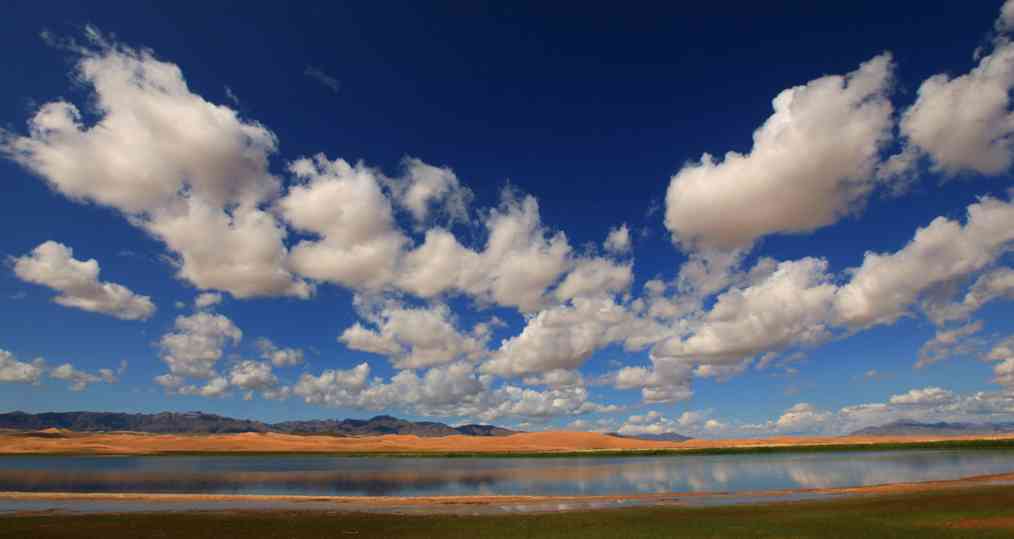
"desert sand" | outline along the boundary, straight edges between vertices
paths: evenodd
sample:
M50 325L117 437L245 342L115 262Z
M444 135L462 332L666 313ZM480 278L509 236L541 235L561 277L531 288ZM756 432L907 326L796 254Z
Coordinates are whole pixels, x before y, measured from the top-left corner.
M694 440L683 442L659 442L616 437L598 433L557 431L553 432L521 433L502 437L451 436L423 438L412 435L393 435L357 437L310 436L263 433L192 435L134 433L130 432L82 433L49 429L41 432L0 432L0 454L67 454L134 455L177 453L288 453L494 453L498 454L665 450L695 450L717 448L736 448L915 443L970 440L1014 440L1014 434L991 436L912 436L776 437L758 439Z

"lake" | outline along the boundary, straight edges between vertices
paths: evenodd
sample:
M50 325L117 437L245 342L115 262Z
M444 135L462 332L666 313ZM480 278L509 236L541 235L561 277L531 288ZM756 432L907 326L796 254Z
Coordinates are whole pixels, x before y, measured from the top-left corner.
M1014 472L1014 451L992 450L904 450L881 451L630 457L493 458L421 458L306 456L0 456L0 491L43 492L103 492L349 496L526 495L617 495L674 492L737 492L776 489L841 487L900 482L955 479L972 476Z

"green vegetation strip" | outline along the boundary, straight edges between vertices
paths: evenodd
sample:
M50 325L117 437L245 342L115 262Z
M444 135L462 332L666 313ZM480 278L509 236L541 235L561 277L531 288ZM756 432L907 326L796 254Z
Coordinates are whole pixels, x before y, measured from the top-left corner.
M486 539L531 538L629 539L678 537L689 538L735 537L740 538L992 538L1014 536L1014 486L987 486L914 494L903 494L762 505L697 508L656 507L552 513L481 516L368 514L362 513L283 511L247 512L8 516L0 518L0 539L15 538L57 539L83 537L110 539L146 537L185 537L189 539L354 537L361 538L453 538Z

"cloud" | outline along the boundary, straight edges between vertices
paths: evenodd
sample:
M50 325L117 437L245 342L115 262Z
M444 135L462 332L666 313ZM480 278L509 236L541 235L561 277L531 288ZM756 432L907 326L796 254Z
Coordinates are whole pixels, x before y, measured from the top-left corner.
M927 387L922 389L913 389L904 394L891 396L889 403L893 405L903 405L920 406L946 404L956 401L954 393L950 391L937 387Z
M621 434L634 436L648 434L656 435L673 433L698 437L703 436L714 436L722 433L726 428L725 424L717 420L709 418L711 410L692 410L684 412L678 419L672 419L656 411L652 410L644 414L632 415L628 417L617 431Z
M578 432L592 432L607 433L616 431L615 420L608 418L600 418L595 420L581 419L577 419L567 424L562 430Z
M526 377L523 381L525 385L532 386L547 386L553 388L584 387L584 379L580 372L576 370L556 369L538 375Z
M213 398L220 398L228 395L229 381L225 377L217 376L212 378L202 386L192 385L183 386L176 389L176 393L183 395L189 395Z
M346 329L338 340L350 348L386 356L395 368L402 369L422 368L451 362L461 359L476 361L487 355L486 342L488 335L460 332L455 317L447 305L441 304L417 308L407 307L395 302L388 302L375 309L369 309L366 315L378 329L372 330L358 323Z
M221 303L223 299L222 295L217 293L202 293L195 298L195 306L200 309L204 309Z
M327 405L337 407L343 406L354 401L356 397L366 386L369 379L370 371L369 365L364 362L348 370L334 369L327 369L317 376L306 373L302 375L293 389L293 393L304 398L307 403Z
M937 298L932 297L923 302L923 308L929 318L939 326L949 321L966 319L987 303L997 299L1014 299L1014 269L1004 267L985 273L978 277L961 300L953 302L941 301Z
M910 307L921 300L927 313L940 320L967 317L987 301L1008 295L1008 268L992 268L1009 251L1014 240L1014 204L986 196L968 207L966 223L940 217L916 232L911 242L895 253L866 253L862 266L845 271L845 282L830 272L824 259L810 258L780 262L762 257L748 272L740 269L741 253L694 252L677 278L678 304L666 303L666 283L649 281L646 287L647 313L671 315L667 336L652 348L653 369L636 368L623 374L630 378L654 376L653 385L664 391L659 374L659 363L675 371L671 377L677 396L690 392L684 370L673 365L692 366L694 376L728 377L742 372L754 358L797 347L816 346L837 334L848 333L880 324L889 324L909 313ZM939 343L924 349L922 365L946 350ZM709 309L701 309L703 299L718 293ZM961 302L951 302L949 298L968 286ZM967 353L970 349L950 347L951 352ZM978 274L971 286L966 283ZM946 340L957 336L941 335Z
M833 415L829 412L819 410L809 403L798 403L787 410L775 421L774 425L779 431L786 432L802 432L809 431L824 424Z
M545 309L528 320L525 327L520 334L503 341L491 360L482 365L482 372L508 377L547 372L559 369L570 370L578 368L596 351L612 343L634 340L646 332L647 323L639 319L625 307L609 297L578 297L568 304Z
M268 360L276 367L283 367L301 364L304 359L304 353L301 349L293 348L281 348L277 346L270 340L265 338L260 338L255 341L255 344L260 351L262 358Z
M253 360L243 360L233 364L229 371L228 380L231 385L246 390L266 390L275 386L278 384L278 379L273 373L271 362L261 362Z
M881 149L891 138L893 108L888 98L893 68L891 56L885 53L862 64L859 69L844 76L825 76L783 91L773 101L774 113L753 134L753 148L747 155L729 151L721 161L705 153L698 163L688 163L671 180L666 197L665 225L684 248L711 248L725 250L748 247L758 238L769 234L808 232L833 223L858 208L873 188Z
M226 97L236 105L240 105L240 100L229 86L225 86L224 89Z
M936 74L924 81L919 88L917 100L904 114L899 127L910 144L931 158L934 169L946 175L956 175L968 170L988 175L1002 174L1010 169L1014 155L1014 114L1010 109L1010 93L1014 87L1014 44L1002 34L995 41L995 47L990 53L980 58L977 66L968 73L952 78L946 74ZM1011 29L1011 14L1014 9L1006 2L995 25L998 32L1005 33Z
M468 209L473 197L471 190L461 184L455 174L450 168L432 166L416 158L405 158L403 162L404 174L401 178L387 179L386 183L391 189L394 200L401 206L408 210L417 223L425 223L435 209L447 217L450 222L469 223Z
M207 379L215 377L214 366L223 354L224 347L229 343L238 344L242 337L242 331L229 319L223 315L204 312L199 312L189 316L178 316L175 321L175 330L162 336L159 343L161 350L161 359L168 367L172 375Z
M89 44L67 46L78 55L76 72L96 103L97 120L87 125L75 104L63 100L42 105L29 122L28 135L3 132L2 153L44 179L51 187L71 199L115 208L132 223L167 244L179 277L202 289L227 292L238 298L285 295L308 298L315 290L307 278L369 292L405 291L428 299L447 293L465 293L480 302L517 306L529 313L553 302L545 293L574 263L564 234L551 234L540 225L536 199L506 196L502 205L483 216L489 238L483 251L468 250L445 228L430 229L418 249L395 223L394 204L422 222L440 213L453 222L469 223L468 209L471 193L450 170L407 157L401 177L389 178L373 168L318 156L295 160L288 167L298 182L285 192L280 179L269 171L269 161L278 148L275 135L263 125L243 118L229 106L214 104L191 92L178 65L156 59L151 52L118 45L89 27ZM302 236L289 252L287 224ZM475 264L458 263L455 254Z
M396 228L390 201L383 193L379 173L361 164L352 165L341 159L331 161L321 154L312 159L302 158L290 164L290 170L300 182L290 188L288 194L278 201L278 209L289 224L299 231L315 235L320 239L300 241L291 251L291 264L300 274L319 280L343 285L354 289L379 290L389 286L395 279L401 254L409 240Z
M551 234L541 225L538 203L534 197L527 196L520 200L506 190L500 207L490 211L483 221L488 235L483 251L476 251L462 246L449 231L439 228L427 230L423 244L406 254L398 285L402 290L427 298L450 292L465 293L480 301L518 308L524 312L534 312L549 304L545 291L572 266L570 245L562 232Z
M641 388L642 400L646 403L653 404L678 402L690 399L693 395L691 384L693 370L690 364L672 358L656 356L652 353L651 357L652 365L651 369L640 366L626 366L607 376L617 389L628 389Z
M713 306L687 338L671 338L656 345L652 352L653 356L671 358L681 361L710 366L736 366L742 362L764 352L783 349L794 345L816 345L830 336L829 315L837 289L827 272L827 263L824 259L805 258L800 260L777 263L775 271L750 286L730 289L718 296Z
M48 241L39 245L29 254L13 259L15 276L24 281L45 286L60 292L53 300L61 305L109 315L126 320L143 320L151 317L157 309L149 297L136 294L122 285L99 281L100 266L94 258L84 261L74 259L72 248L53 241Z
M624 223L620 227L611 228L603 244L603 248L610 253L620 255L629 253L631 248L631 240L628 226Z
M76 65L77 80L93 92L90 97L99 119L92 125L85 125L78 107L64 100L44 104L30 120L27 137L5 132L0 139L0 152L45 180L54 190L75 201L92 202L121 211L131 223L163 241L174 254L179 277L200 288L225 290L240 298L270 295L308 296L312 289L286 269L285 231L261 206L277 196L281 182L268 171L268 158L277 148L276 135L258 123L241 119L234 109L209 102L190 91L178 66L156 59L150 51L134 49L108 41L92 28L87 29L90 45L73 49L80 56Z
M17 360L10 352L0 349L0 382L5 383L25 383L38 384L45 369L45 361L41 358L37 358L30 362L22 362Z
M997 31L1007 31L1014 28L1014 1L1010 0L1006 0L1002 6L1000 16L996 22L995 27Z
M883 254L867 252L861 267L851 270L851 281L839 291L835 300L835 308L840 322L852 327L867 327L879 324L888 324L907 314L910 306L932 288L957 282L995 263L1001 255L1010 250L1014 235L1014 203L986 197L967 207L967 218L965 224L943 217L936 218L927 226L917 230L913 239L903 248L895 253Z
M293 389L293 393L301 397L308 403L336 407L349 407L374 410L399 409L413 414L443 417L467 417L487 421L508 417L538 419L617 411L617 406L599 404L589 400L588 389L578 386L550 387L542 391L508 384L494 388L492 377L476 374L474 366L464 362L457 362L431 368L421 373L415 370L401 370L387 381L376 378L371 380L369 364L363 363L349 370L327 370L316 376L305 372Z
M597 257L593 258L584 258L576 260L573 268L554 290L553 294L560 302L581 297L592 297L621 292L628 288L633 279L633 263L618 264L606 258Z
M69 363L65 363L49 371L50 378L62 380L69 382L71 391L81 391L91 384L100 382L111 383L115 383L117 380L115 373L110 369L100 369L97 375L84 371L79 370Z
M915 366L921 368L956 355L966 355L975 350L974 344L966 342L966 338L981 331L983 325L981 321L975 321L950 330L938 330L934 338L923 344L918 353L918 360Z
M1003 385L1009 391L1014 390L1014 335L997 343L984 358L987 361L993 361L997 362L994 368L995 377L993 381L998 384Z
M341 87L341 84L339 80L333 77L316 67L308 66L304 71L304 75L318 82L329 89L334 93L338 93Z

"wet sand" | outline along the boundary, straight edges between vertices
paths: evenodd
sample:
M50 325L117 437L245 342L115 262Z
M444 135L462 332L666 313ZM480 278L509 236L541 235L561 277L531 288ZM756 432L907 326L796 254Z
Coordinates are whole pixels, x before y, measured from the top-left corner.
M709 440L704 439L681 442L646 441L585 432L552 432L522 433L500 437L455 436L424 438L412 435L393 435L358 437L338 437L322 435L292 435L271 433L215 434L198 434L188 435L135 433L131 432L85 433L49 429L33 433L0 431L0 454L148 455L182 453L271 453L388 454L464 453L519 454L672 450L697 450L739 448L789 448L796 446L873 445L985 440L1014 440L1014 433L992 436L908 436L778 437L755 439Z

